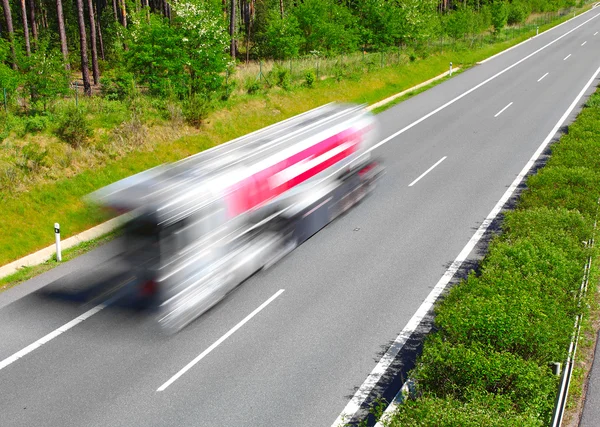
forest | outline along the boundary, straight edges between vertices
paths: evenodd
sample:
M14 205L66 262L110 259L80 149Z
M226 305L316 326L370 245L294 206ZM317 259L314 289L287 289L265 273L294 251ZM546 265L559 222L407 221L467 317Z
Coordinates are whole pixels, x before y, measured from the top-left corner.
M122 98L131 83L145 85L152 95L184 97L195 94L207 96L221 89L227 73L234 70L236 63L270 59L282 60L307 56L328 57L360 51L383 51L445 35L456 38L489 30L497 32L505 26L523 22L531 13L552 11L576 5L576 0L252 0L182 0L170 2L163 0L52 0L2 0L3 18L0 22L0 87L10 92L21 89L29 95L33 107L45 109L53 98L66 94L77 71L85 95L92 95L92 87L104 88L104 95Z
M261 99L266 110L270 94L288 94L289 112L301 109L297 90L323 88L346 83L367 89L365 76L389 68L387 91L420 83L463 54L481 55L486 48L502 50L503 42L529 36L536 25L551 25L591 0L204 0L1 0L3 10L0 26L0 199L17 195L35 185L55 181L64 176L72 176L135 151L151 149L187 135L199 134L209 115L248 100ZM256 120L246 122L244 132L264 121ZM398 77L414 64L412 77ZM225 131L213 140L235 136ZM241 121L234 116L228 123Z

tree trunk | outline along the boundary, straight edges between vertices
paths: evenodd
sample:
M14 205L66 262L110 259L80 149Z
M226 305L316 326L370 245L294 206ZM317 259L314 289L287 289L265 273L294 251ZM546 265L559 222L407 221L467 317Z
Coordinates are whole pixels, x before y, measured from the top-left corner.
M105 60L105 56L103 42L103 38L101 28L99 11L100 11L99 5L99 0L96 0L96 18L97 16L96 25L98 38L100 49L100 53L102 60Z
M63 59L66 70L70 70L70 65L68 57L68 51L66 35L64 20L64 16L62 4L62 0L56 0L57 10L57 16L61 46L61 51L63 55Z
M23 25L24 36L26 48L26 55L29 57L31 54L28 23L27 16L27 12L26 7L25 0L21 0L22 17Z
M89 96L91 95L91 88L89 76L88 63L87 47L86 30L84 18L84 11L83 0L77 0L78 23L80 39L80 43L81 65L83 84L84 88L84 93Z
M96 28L94 14L94 9L92 0L88 0L88 9L90 29L91 46L92 54L92 66L93 80L95 85L99 85L99 72L97 52L96 33Z
M123 27L127 28L127 22L126 7L125 0L120 0L121 17L122 21L121 22L123 26Z
M31 27L32 33L34 40L34 47L35 49L37 43L38 37L38 29L36 19L36 15L35 0L29 0L29 19L31 23Z
M12 60L12 67L15 71L17 69L16 60L16 56L14 46L14 30L12 20L12 18L9 1L7 0L3 0L3 9L7 27L8 37L11 52Z
M231 0L230 3L230 35L231 39L230 52L231 57L235 62L236 56L236 49L235 30L236 8L236 0Z
M279 0L280 6L280 11L281 17L283 20L284 16L284 7L283 0Z
M118 21L119 19L117 8L117 0L112 0L113 8L115 19L115 21Z

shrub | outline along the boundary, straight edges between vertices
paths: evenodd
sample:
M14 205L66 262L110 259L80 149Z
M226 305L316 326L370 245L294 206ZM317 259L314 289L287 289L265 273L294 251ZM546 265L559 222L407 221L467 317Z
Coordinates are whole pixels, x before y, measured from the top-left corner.
M45 130L49 123L49 119L47 116L43 116L35 115L37 116L28 117L25 122L24 130L28 133L36 133Z
M512 25L520 23L525 21L525 20L529 14L526 5L518 1L514 1L508 6L507 23L508 25Z
M548 418L553 408L553 399L549 398L555 394L558 379L552 373L549 367L542 368L535 363L524 360L515 355L505 352L498 352L487 346L476 343L454 345L443 341L438 335L428 340L414 374L418 385L423 392L441 396L448 396L460 401L481 400L487 396L492 395L508 398L503 409L520 413L538 413L541 419Z
M78 147L84 144L93 134L93 132L84 113L79 109L75 107L70 107L62 113L58 120L56 131L56 135L63 141L74 147Z
M537 174L530 177L527 182L528 190L523 193L519 207L524 208L543 205L579 210L583 215L589 218L596 215L597 204L595 196L590 198L590 194L596 194L600 184L600 173L585 167L573 167L556 166L544 168Z
M276 65L271 72L275 77L276 85L284 89L288 90L291 85L291 74L289 69L287 68Z
M508 8L504 1L495 0L492 5L491 11L492 25L493 25L495 34L497 34L506 26L508 17Z
M436 321L445 338L454 343L475 341L491 347L500 352L511 351L523 358L546 363L561 359L569 341L573 323L572 316L576 309L575 293L579 286L583 262L567 258L564 253L548 244L541 243L542 247L528 240L519 240L511 244L500 242L494 245L484 263L480 277L471 275L463 285L454 288L438 309Z
M109 100L122 100L131 95L134 91L134 79L133 74L123 70L115 69L104 73L104 74L100 79L102 95Z
M248 94L253 94L257 93L260 89L261 87L259 81L255 80L251 80L246 83L246 89Z
M313 87L316 80L316 78L315 74L313 70L307 70L305 74L305 86L311 88Z
M509 398L503 397L485 396L488 398L475 401L464 402L450 397L436 397L432 395L425 395L417 401L408 401L398 407L398 411L387 427L399 427L408 426L431 427L447 426L452 427L543 427L543 422L537 418L535 414L528 413L524 414L516 414L506 409L511 403Z
M195 94L188 98L183 103L183 115L188 123L194 126L199 126L212 110L213 106L211 99L206 96Z
M24 170L34 172L44 165L48 154L47 150L43 149L38 145L34 143L29 143L22 147L21 151L22 159L18 160L16 164Z

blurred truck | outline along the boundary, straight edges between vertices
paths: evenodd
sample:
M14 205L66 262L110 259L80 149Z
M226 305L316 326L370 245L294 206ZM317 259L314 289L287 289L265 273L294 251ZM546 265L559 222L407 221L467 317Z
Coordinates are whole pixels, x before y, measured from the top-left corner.
M377 141L377 121L363 106L331 103L171 164L157 167L112 184L92 194L91 199L120 213L128 212L131 216L124 228L124 250L117 258L127 278L117 289L103 291L102 295L120 295L128 301L143 302L156 310L159 324L168 332L176 332L214 305L239 284L258 270L269 267L366 196L383 172L382 166L372 158L371 148ZM109 290L109 282L103 284Z

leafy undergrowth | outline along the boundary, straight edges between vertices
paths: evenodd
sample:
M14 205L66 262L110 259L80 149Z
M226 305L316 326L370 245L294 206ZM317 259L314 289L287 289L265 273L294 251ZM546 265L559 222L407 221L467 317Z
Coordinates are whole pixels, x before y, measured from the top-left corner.
M550 369L554 362L564 363L572 334L575 314L583 313L588 320L590 307L598 307L594 304L598 279L597 269L593 267L586 304L577 305L577 297L588 256L597 259L597 251L586 244L593 236L600 194L600 91L597 91L560 141L552 146L552 154L547 164L527 180L527 187L521 196L516 209L505 214L501 234L494 238L477 274L472 273L467 279L454 287L436 307L436 331L426 339L423 351L411 376L416 381L418 393L401 406L388 423L392 426L408 425L427 426L541 426L549 424L558 388L558 378ZM574 377L582 377L581 371L586 366L578 366ZM582 388L581 379L573 385Z

